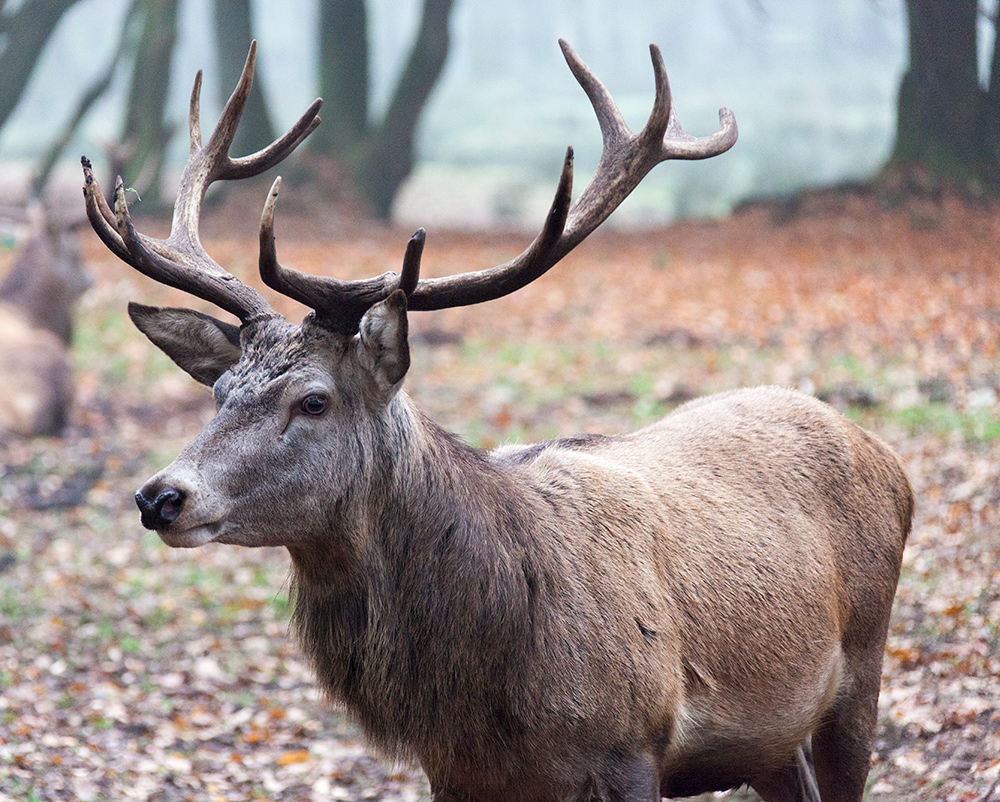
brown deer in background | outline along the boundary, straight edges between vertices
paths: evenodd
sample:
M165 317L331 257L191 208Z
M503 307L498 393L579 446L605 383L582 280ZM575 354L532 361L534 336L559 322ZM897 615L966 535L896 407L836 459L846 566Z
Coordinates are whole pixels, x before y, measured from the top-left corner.
M41 203L34 203L27 208L26 225L30 233L18 252L11 269L0 285L0 432L28 436L57 434L64 428L73 396L73 374L69 352L72 336L72 313L76 302L90 284L74 229L84 220L68 222L46 210Z
M232 160L227 154L252 77L255 49L214 133L201 144L198 74L190 108L191 148L167 240L154 240L134 231L119 178L112 209L84 159L86 205L94 229L113 252L146 275L218 305L241 320L238 327L190 310L129 305L135 325L197 380L214 387L218 416L175 460L136 493L142 523L173 547L215 543L287 547L292 559L295 631L324 689L345 703L376 747L421 762L437 800L653 800L750 784L767 800L860 800L868 773L885 637L914 499L899 460L885 445L819 401L790 390L769 387L731 392L690 402L648 429L621 436L583 436L484 452L464 444L423 416L400 388L408 369L407 313L484 302L520 289L555 264L604 220L654 165L668 158L707 158L727 150L737 138L735 120L722 109L720 131L704 139L686 135L675 119L659 49L651 47L656 83L655 107L643 131L633 135L598 79L563 42L564 56L595 107L603 136L603 154L592 182L571 206L572 151L543 230L524 253L502 266L445 278L419 279L423 231L410 239L400 272L352 282L300 274L277 263L273 229L278 180L265 203L260 230L260 273L266 285L314 309L301 325L288 325L257 291L235 279L208 256L198 238L199 205L210 182L256 175L281 160L318 125L318 100L284 137L253 156Z

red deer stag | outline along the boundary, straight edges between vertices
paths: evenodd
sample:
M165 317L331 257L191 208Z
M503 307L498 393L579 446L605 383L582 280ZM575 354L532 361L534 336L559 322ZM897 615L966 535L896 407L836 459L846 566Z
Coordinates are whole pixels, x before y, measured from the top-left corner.
M410 239L400 272L355 282L303 275L277 263L273 229L278 180L263 207L259 264L264 284L313 308L301 325L286 324L257 291L235 279L208 256L198 240L199 208L210 182L255 175L282 159L318 125L318 100L285 136L253 156L234 159L227 154L251 80L255 51L208 144L201 144L197 79L190 113L191 147L168 239L154 240L134 230L120 178L110 207L84 161L86 205L94 228L113 253L146 275L216 304L239 318L239 327L190 310L129 305L134 323L196 380L213 387L219 413L204 431L136 494L142 522L174 548L218 543L287 547L292 560L295 632L324 689L347 706L377 748L420 761L438 801L648 800L750 784L767 800L860 800L869 768L885 638L913 501L900 461L887 447L821 402L788 389L757 388L696 400L642 431L620 436L582 436L485 453L461 442L424 417L400 388L409 366L407 313L489 301L521 288L550 268L599 225L658 161L707 158L729 149L738 135L733 116L722 109L720 130L704 139L686 135L675 119L661 53L651 47L656 89L653 113L639 135L628 130L606 88L564 42L567 63L594 105L603 135L603 154L592 182L571 206L572 151L567 154L558 191L542 231L523 254L498 267L445 278L418 279L423 231Z

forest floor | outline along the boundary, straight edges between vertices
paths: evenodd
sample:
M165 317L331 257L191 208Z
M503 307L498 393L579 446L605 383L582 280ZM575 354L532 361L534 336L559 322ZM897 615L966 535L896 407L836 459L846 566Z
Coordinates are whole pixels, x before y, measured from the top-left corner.
M905 461L918 501L889 636L868 798L875 802L1000 801L1000 211L945 202L888 212L849 198L838 206L780 222L763 206L719 222L686 222L656 232L599 234L531 287L486 306L412 315L413 360L406 389L435 420L480 447L586 432L619 433L650 422L690 397L763 382L798 387L825 399L890 443ZM0 800L418 800L428 795L421 772L374 757L343 713L323 699L288 632L288 555L281 549L242 550L226 546L173 551L140 527L131 494L214 415L211 394L169 363L136 332L123 313L127 299L204 307L131 271L84 235L95 284L80 306L76 342L77 402L64 438L0 443ZM351 278L397 269L408 233L358 226L338 239L296 220L279 221L279 256L287 266ZM497 264L521 251L529 236L431 233L424 257L426 275L440 275ZM229 270L255 284L255 221L249 217L207 227L208 250ZM279 307L296 319L303 311L289 300Z

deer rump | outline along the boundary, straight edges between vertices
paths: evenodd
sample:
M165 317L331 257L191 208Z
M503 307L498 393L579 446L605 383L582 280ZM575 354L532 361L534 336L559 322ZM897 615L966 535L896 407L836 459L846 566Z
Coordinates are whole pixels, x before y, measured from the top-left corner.
M469 799L659 799L752 784L770 799L769 789L796 782L795 749L814 735L814 750L843 748L842 731L858 728L854 740L869 751L886 629L912 509L910 490L897 458L888 448L821 402L792 391L758 387L690 402L653 426L622 437L582 437L496 450L472 471L462 466L476 454L453 454L448 464L456 473L493 476L471 492L492 516L469 516L460 498L422 520L387 525L385 549L407 557L383 566L385 589L367 589L388 599L359 613L356 592L299 577L295 584L297 633L325 688L348 704L372 740L388 752L417 757L436 787Z

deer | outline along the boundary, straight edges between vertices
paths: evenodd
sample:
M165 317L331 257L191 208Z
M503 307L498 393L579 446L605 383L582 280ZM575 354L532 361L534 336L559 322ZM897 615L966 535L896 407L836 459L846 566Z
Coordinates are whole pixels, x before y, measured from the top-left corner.
M874 739L883 650L915 499L900 460L888 446L822 402L794 390L768 386L734 390L686 402L655 424L628 434L575 436L484 451L465 443L426 417L401 388L410 365L408 314L482 303L513 293L543 275L599 226L657 163L671 159L704 159L727 151L738 137L735 117L724 108L715 134L692 137L678 123L660 50L650 46L655 82L654 109L638 135L627 127L610 93L567 43L560 40L564 58L594 107L603 138L602 157L588 186L572 203L573 151L568 149L554 199L540 232L523 253L502 265L445 277L419 278L426 233L419 229L406 245L400 271L352 281L301 273L278 262L273 228L280 176L265 200L259 231L259 273L265 286L312 309L301 324L288 323L256 289L234 277L210 257L198 238L201 201L211 182L256 176L286 157L319 124L317 99L283 137L255 154L234 159L228 152L254 72L256 45L251 45L244 72L207 143L201 140L198 72L190 103L190 153L180 183L169 236L158 240L135 231L120 176L109 204L84 157L85 205L94 230L115 255L156 282L180 289L237 317L239 325L193 310L129 303L129 315L139 329L195 380L212 388L218 414L172 462L136 492L141 524L176 549L219 543L250 547L283 546L290 555L291 629L326 695L346 706L375 750L420 764L438 802L648 801L749 785L766 801L861 801Z
M11 268L0 284L0 378L6 390L0 395L0 433L25 437L58 435L66 426L73 397L73 373L70 354L73 327L72 314L76 302L90 285L90 278L82 259L75 229L86 221L64 219L48 210L38 201L33 201L24 209L24 224L29 233L18 251Z

